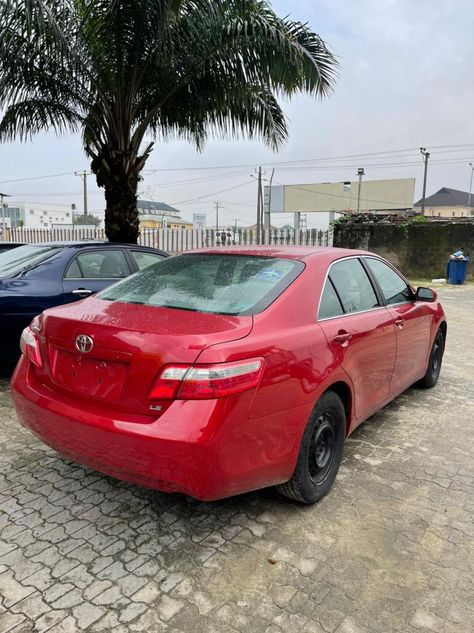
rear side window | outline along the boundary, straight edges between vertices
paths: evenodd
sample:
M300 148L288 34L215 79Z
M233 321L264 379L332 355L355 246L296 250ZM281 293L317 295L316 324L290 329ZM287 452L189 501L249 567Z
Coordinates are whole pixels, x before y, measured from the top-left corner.
M380 286L382 293L387 304L394 304L406 302L413 299L413 294L410 288L407 284L390 266L379 260L372 258L366 258L365 260Z
M344 311L333 285L330 279L327 279L321 299L319 310L319 319L325 319L335 317L344 314Z
M369 310L379 306L377 297L368 276L359 259L351 258L334 263L330 269L329 278L341 301L345 313L359 312Z
M163 256L157 254L144 251L139 251L133 250L131 252L134 259L137 265L139 270L143 270L163 259Z
M70 265L65 276L66 279L80 278L95 279L118 279L127 277L130 273L124 254L121 250L115 250L105 249L107 250L89 251L77 255Z
M188 254L165 259L97 295L103 300L142 304L151 306L175 308L192 311L236 315L252 315L264 310L294 281L304 268L303 262L287 259L245 255L213 254Z
M80 269L77 260L77 258L74 258L72 262L70 264L67 270L65 277L69 279L75 279L82 278L81 270Z

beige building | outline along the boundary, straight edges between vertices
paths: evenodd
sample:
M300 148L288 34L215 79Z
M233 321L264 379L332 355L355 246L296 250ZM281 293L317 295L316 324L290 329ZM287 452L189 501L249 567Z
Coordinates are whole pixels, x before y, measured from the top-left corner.
M163 228L172 229L193 229L192 222L185 221L180 216L180 211L164 203L160 202L141 200L137 200L137 207L139 214L140 224L140 228L145 229L159 229Z
M445 187L443 187L436 193L426 198L424 216L429 217L447 219L455 217L472 217L474 214L474 194L470 195L469 193ZM415 203L415 209L421 210L423 200L422 199Z
M356 212L358 208L359 188L359 180L352 182L323 183L311 184L285 185L277 187L266 188L266 202L272 212L305 213ZM360 185L360 212L404 211L413 209L415 181L414 177L405 179L363 180Z

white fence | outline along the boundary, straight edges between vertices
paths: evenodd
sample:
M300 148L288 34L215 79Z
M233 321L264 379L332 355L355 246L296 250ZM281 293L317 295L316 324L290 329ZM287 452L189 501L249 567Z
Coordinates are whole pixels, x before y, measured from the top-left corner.
M257 232L252 230L222 230L144 229L140 233L139 244L154 247L172 253L176 253L199 248L235 245L257 245L259 241ZM39 243L53 241L60 241L106 239L104 229L38 229L16 228L7 231L7 240L12 242L33 243ZM264 231L259 242L268 245L289 246L293 245L326 246L332 246L332 236L330 232L313 229L308 229L297 232L282 230Z

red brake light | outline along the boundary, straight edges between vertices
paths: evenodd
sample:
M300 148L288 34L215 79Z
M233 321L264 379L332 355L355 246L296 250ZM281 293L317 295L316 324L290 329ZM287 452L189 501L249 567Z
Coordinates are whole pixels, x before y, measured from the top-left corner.
M40 329L40 324L36 317L30 326L23 330L20 341L20 348L22 352L33 364L39 368L42 368L43 364L41 354L39 343L38 333Z
M152 399L211 399L229 396L249 390L257 386L262 372L264 361L260 358L248 360L221 364L188 366L180 365L165 367L159 376L152 389L149 396Z
M169 366L163 369L157 380L156 380L150 393L149 398L154 400L169 399L174 399L176 396L183 379L189 369L189 366L179 365L181 366Z

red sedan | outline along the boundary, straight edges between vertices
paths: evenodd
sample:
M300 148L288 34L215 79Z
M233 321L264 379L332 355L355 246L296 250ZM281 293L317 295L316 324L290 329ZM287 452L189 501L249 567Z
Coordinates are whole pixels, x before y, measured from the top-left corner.
M446 338L446 319L435 292L426 288L415 290L397 270L378 256L365 252L326 248L248 247L198 251L167 259L79 303L47 310L24 331L21 345L23 354L11 382L19 420L49 446L71 459L118 478L169 492L179 492L207 501L273 485L290 498L305 503L317 502L331 488L342 458L344 439L362 422L414 383L430 388L438 381Z

